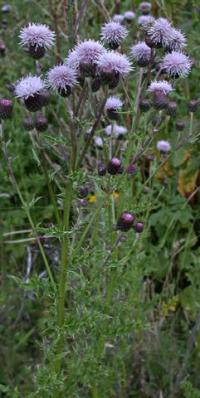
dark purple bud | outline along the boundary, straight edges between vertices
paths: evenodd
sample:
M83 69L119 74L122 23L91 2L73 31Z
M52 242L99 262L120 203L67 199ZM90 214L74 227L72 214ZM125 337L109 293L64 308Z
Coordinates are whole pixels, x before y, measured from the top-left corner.
M29 131L33 130L33 129L35 125L34 126L34 121L32 117L30 116L25 118L24 117L23 123L23 127L24 125L25 130Z
M12 114L13 104L11 100L7 99L0 99L0 119L6 119L10 118Z
M4 43L2 42L0 42L0 56L4 57L6 52L6 47Z
M142 233L144 228L144 223L142 222L136 222L133 227L136 232L138 233Z
M107 170L109 174L113 175L120 174L122 169L121 162L118 158L114 157L115 158L112 158L109 162L107 166Z
M98 174L99 176L103 176L106 175L107 169L105 165L104 164L100 164L98 167Z
M121 230L122 231L127 231L133 227L135 218L134 215L128 212L123 212L119 218L117 222L117 229Z
M46 130L48 126L48 122L47 118L43 115L42 114L38 114L36 117L35 126L38 132L42 132Z
M154 155L152 154L147 154L146 159L146 160L150 162L154 160Z
M41 109L42 107L47 105L49 101L49 93L46 91L41 91L40 93L36 94L33 95L25 99L24 98L24 103L27 109L31 112L35 112Z
M192 100L190 100L188 104L188 108L190 112L195 112L198 108L199 105L199 101L194 99Z
M151 109L151 104L149 100L147 99L141 99L139 102L139 107L141 111L145 112L149 111L150 107Z
M60 88L58 89L58 93L63 97L68 97L71 93L71 87L67 85L66 84L65 88Z
M155 91L153 97L153 99L152 103L155 108L159 110L166 109L168 105L169 100L168 99L167 95L164 92L160 91Z
M174 101L169 101L167 107L167 111L168 115L173 116L177 115L176 114L177 108L177 103Z
M41 59L45 54L45 47L41 46L33 45L34 46L29 46L28 49L28 53L35 59Z
M181 120L178 120L176 123L176 129L179 131L183 131L185 127L185 122Z
M82 199L87 197L91 190L88 185L86 185L79 188L79 197L82 198Z
M93 92L97 92L100 88L101 84L101 79L99 77L95 77L92 81L91 84L91 88Z
M137 166L134 164L129 164L126 171L127 171L127 174L132 175L136 173L137 171Z

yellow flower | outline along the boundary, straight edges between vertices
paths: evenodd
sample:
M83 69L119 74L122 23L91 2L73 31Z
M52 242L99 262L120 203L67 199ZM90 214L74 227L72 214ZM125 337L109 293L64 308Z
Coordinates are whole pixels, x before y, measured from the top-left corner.
M113 191L111 194L111 195L114 199L118 199L120 195L119 191Z
M88 195L87 199L89 203L93 204L96 203L97 199L96 195L95 194L91 194L89 195Z
M160 312L161 316L165 316L164 317L168 316L170 312L175 312L178 304L179 302L179 298L176 294L176 296L174 296L167 302L163 302L161 306L161 310Z

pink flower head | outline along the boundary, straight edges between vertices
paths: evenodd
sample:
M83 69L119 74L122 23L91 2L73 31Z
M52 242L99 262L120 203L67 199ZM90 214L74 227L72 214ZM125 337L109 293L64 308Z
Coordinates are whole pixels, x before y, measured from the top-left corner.
M162 80L164 81L153 81L148 88L148 91L154 94L154 93L159 92L165 95L166 95L172 91L173 89L171 85L171 84L166 81Z
M135 17L135 13L132 11L126 11L124 14L124 19L129 22L133 20Z
M171 145L168 141L162 140L161 140L157 142L156 146L159 151L167 153L168 152L171 150Z
M45 25L39 24L31 23L26 27L22 28L19 35L21 42L22 46L27 47L34 47L39 48L37 47L50 48L54 43L55 37L55 33L49 29L49 27Z
M118 74L123 77L124 76L128 74L132 69L130 62L127 56L117 52L111 51L106 51L106 52L102 54L99 58L97 62L97 66L100 73L105 73L112 74L113 72Z
M124 15L120 14L115 14L112 19L113 22L119 23L123 23L124 19Z
M138 18L138 23L144 30L148 30L150 26L154 23L155 19L153 16L149 15L143 15Z
M135 45L131 47L131 55L135 61L137 61L140 66L145 66L149 63L151 56L151 50L149 46L147 46L145 42L140 42Z
M127 36L128 32L126 28L120 24L121 23L111 21L111 22L104 24L101 30L101 37L104 42L109 44L111 48L116 49L126 36Z
M87 41L80 42L75 48L76 55L77 57L77 62L80 64L93 64L97 62L99 58L105 51L104 46L103 48L102 44L97 41L93 40L85 40ZM74 58L74 53L73 56Z
M181 51L186 45L186 39L184 35L178 30L173 28L171 31L171 36L168 43L168 49L172 51L172 50L177 51Z
M184 54L180 52L172 51L172 53L167 54L163 59L161 66L164 71L170 76L175 77L186 77L189 73L191 69L191 60Z
M71 88L77 83L76 76L77 78L76 70L71 68L66 65L58 65L49 70L48 75L48 82L51 88L52 88L56 90L65 90L70 87Z
M44 88L45 86L43 81L40 77L36 76L32 76L30 75L26 77L21 79L16 83L15 88L15 93L18 98L27 99L27 98L35 96L35 95L40 93Z
M108 136L112 136L116 138L120 138L126 134L127 133L127 129L126 127L115 124L111 124L107 126L104 130L105 134Z
M157 47L168 47L168 45L170 42L172 33L172 29L171 24L167 19L163 18L158 18L160 19L155 20L154 24L149 28L148 32L148 36L150 39L152 44Z
M123 103L120 98L119 98L115 96L110 96L107 100L105 105L105 109L106 111L109 110L120 110L122 108L123 104Z

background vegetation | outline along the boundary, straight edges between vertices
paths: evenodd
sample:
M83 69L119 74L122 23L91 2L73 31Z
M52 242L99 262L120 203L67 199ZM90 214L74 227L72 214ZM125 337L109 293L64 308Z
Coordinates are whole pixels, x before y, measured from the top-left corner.
M62 372L58 378L53 369L58 332L55 320L55 301L54 292L48 280L37 244L33 237L26 213L9 178L8 165L2 151L0 160L1 202L0 222L1 230L1 333L0 396L8 398L29 397L56 397L57 390L69 398L117 398L200 398L200 332L200 255L199 241L200 226L198 181L200 164L198 134L199 128L199 111L194 115L193 128L193 138L178 150L174 150L167 163L162 166L162 159L155 149L157 138L169 139L173 144L187 136L191 127L191 116L188 110L188 100L199 98L200 46L200 8L198 0L158 0L153 3L155 15L166 16L187 35L188 51L195 61L195 65L188 79L183 81L173 97L179 102L177 119L183 120L186 124L184 131L178 133L175 128L176 119L163 124L157 137L139 163L137 174L131 177L103 178L92 172L92 164L77 174L74 180L74 204L71 216L71 240L73 244L73 260L69 270L66 305L64 364ZM59 259L58 230L42 167L29 135L23 126L24 108L14 99L14 110L12 119L5 123L5 134L15 176L21 191L29 207L38 232L43 238L43 245L55 277L58 273ZM6 57L1 58L0 69L1 97L12 97L7 87L20 77L34 71L34 62L20 49L18 36L20 28L30 21L46 23L55 29L55 15L47 1L11 0L12 11L8 14L0 13L0 34L7 47ZM49 124L48 130L40 136L50 163L48 171L61 207L63 197L58 192L65 178L68 139L64 132L68 122L65 105L53 97L51 104L45 111ZM106 16L131 9L137 10L138 1L102 1L89 1L80 29L80 38L99 38L100 27ZM145 222L145 230L139 237L132 231L127 233L120 245L115 248L113 202L118 215L123 210L131 210ZM69 45L65 35L68 17L62 12L58 17L62 59L66 57ZM89 195L87 206L83 208L79 206L78 196L79 188L88 181L96 198L94 202ZM135 151L145 139L145 119L138 128ZM51 54L44 59L43 71L54 65L56 54ZM128 83L133 105L137 74ZM136 42L137 30L134 24L129 37L129 45ZM123 125L130 126L129 115L125 113L121 117ZM146 157L148 153L154 154L154 160L149 164ZM85 132L90 126L90 120L84 120ZM104 291L105 281L109 281L109 290ZM120 192L114 198L112 192ZM60 0L58 7L63 8Z

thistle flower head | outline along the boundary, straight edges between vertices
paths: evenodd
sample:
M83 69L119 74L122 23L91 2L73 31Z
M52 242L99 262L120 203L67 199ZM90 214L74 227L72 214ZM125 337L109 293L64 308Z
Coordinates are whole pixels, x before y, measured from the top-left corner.
M86 64L96 63L101 55L106 51L102 45L102 44L97 41L93 40L85 40L87 41L80 42L75 48L75 53L73 51L73 56L71 52L71 62L75 62L75 55L76 53L77 58L77 62L80 66L81 63Z
M100 72L107 73L113 73L113 72L117 73L121 76L127 75L132 69L130 62L127 56L113 51L107 51L102 54L99 58L97 62L97 65Z
M169 76L176 77L186 77L189 73L191 69L191 60L184 54L180 52L172 51L172 53L167 54L163 59L161 66L162 70L164 70Z
M168 152L171 150L171 145L168 141L162 140L161 140L157 142L156 146L159 151L167 153Z
M124 19L127 21L132 21L135 17L135 13L132 11L126 11L124 14Z
M76 78L77 76L76 70L69 67L70 66L64 65L58 65L49 70L48 75L48 82L51 88L55 89L56 90L64 90L70 87L70 88L74 86L77 82Z
M171 84L166 81L162 80L164 81L153 81L148 88L148 91L154 94L154 93L158 92L162 93L166 95L173 90Z
M18 98L26 99L40 93L44 88L44 84L43 80L39 77L37 76L33 76L29 75L28 77L22 78L16 83L15 88L15 93Z
M65 58L64 64L73 69L74 69L78 70L79 66L79 58L76 50L75 49L71 51L70 51L66 59Z
M100 136L96 136L95 138L94 136L94 140L93 143L94 141L94 146L100 149L104 148L103 147L103 140Z
M141 2L139 6L140 11L145 14L147 14L151 11L152 5L151 7L151 3L147 2Z
M147 31L149 30L150 26L154 23L155 19L153 16L149 15L141 15L143 16L139 16L138 21L137 19L138 24L142 30L146 32Z
M168 49L172 51L181 51L186 45L186 39L184 35L179 30L172 28L171 32L171 36L168 43Z
M113 22L119 23L123 23L124 19L124 15L120 14L115 14L112 19Z
M111 124L107 126L104 130L105 134L108 136L112 136L116 138L122 137L123 136L127 133L127 129L126 127L115 124Z
M31 23L26 27L22 28L19 35L21 42L22 46L26 47L35 46L36 48L39 47L49 48L50 47L54 44L55 37L55 33L49 29L49 27L45 25L39 24Z
M145 42L140 42L135 45L131 47L131 55L135 61L136 60L142 66L144 66L148 64L150 60L151 56L151 50L149 46L147 46Z
M122 108L123 104L123 103L120 98L119 98L115 96L110 96L107 100L105 106L105 110L118 110Z
M167 47L170 42L172 33L172 29L171 24L167 19L163 18L156 19L152 26L148 29L148 35L151 41L154 46L158 46Z
M101 30L101 37L104 42L109 44L113 49L118 47L119 45L127 35L128 33L127 29L123 26L120 23L111 21L103 25L102 29Z

